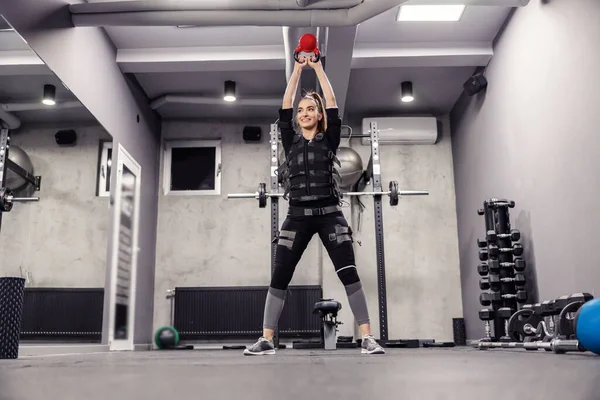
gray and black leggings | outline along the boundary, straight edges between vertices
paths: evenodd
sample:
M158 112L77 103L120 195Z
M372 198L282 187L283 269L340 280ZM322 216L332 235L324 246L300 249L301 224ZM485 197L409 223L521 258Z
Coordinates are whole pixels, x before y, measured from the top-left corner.
M352 243L352 232L342 212L336 212L329 214L314 216L288 216L282 225L280 230L276 254L275 269L271 280L264 312L263 329L275 329L284 305L286 291L294 273L295 269L314 234L318 234L331 259L338 277L344 286L347 294L350 307L359 326L369 322L369 317L365 295L356 269L354 251Z

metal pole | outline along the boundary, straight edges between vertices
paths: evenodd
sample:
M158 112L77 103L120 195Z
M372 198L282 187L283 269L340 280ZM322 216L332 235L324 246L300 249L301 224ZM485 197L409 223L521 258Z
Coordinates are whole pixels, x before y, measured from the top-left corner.
M275 270L275 265L277 246L279 222L279 209L278 205L279 195L279 185L278 170L279 166L278 161L278 150L279 142L278 140L279 132L277 124L271 124L270 139L270 192L274 195L271 200L271 275L273 275ZM279 323L278 323L275 330L273 340L275 348L279 348Z
M345 139L352 138L369 138L372 136L369 134L343 134L342 133L341 138L347 138Z
M377 278L378 284L379 306L379 318L380 340L384 341L388 341L387 308L386 277L385 272L384 236L383 227L382 200L380 196L374 196L375 237L376 241ZM372 179L374 192L382 192L381 177L381 172L377 122L372 121L370 124L371 144L371 156L373 168L373 172Z
M9 132L7 128L1 128L0 131L0 188L3 188L6 177L7 167L6 162L8 159ZM2 219L2 212L0 212L0 229L1 231Z
M391 191L380 192L371 191L367 192L351 192L341 193L345 196L358 196L367 195L371 196L390 195ZM398 193L399 196L414 196L429 195L429 191L417 190L399 190ZM233 199L250 198L254 198L258 199L258 191L253 193L232 193L227 195L227 197ZM283 197L283 193L265 193L266 197L276 198Z
M532 342L490 342L482 341L474 343L475 347L482 349L491 348L521 348L533 350L544 349L553 351L558 354L574 351L583 352L585 350L577 340L572 340L554 339L549 342L538 341Z
M38 197L10 197L9 195L9 200L13 202L36 202L40 200L40 198Z

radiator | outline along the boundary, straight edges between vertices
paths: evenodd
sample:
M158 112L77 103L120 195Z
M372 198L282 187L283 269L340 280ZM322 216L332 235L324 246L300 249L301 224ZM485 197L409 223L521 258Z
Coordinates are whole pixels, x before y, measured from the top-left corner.
M174 327L179 331L181 340L189 340L241 338L255 338L262 334L263 314L268 287L180 287L175 289L173 317ZM317 315L312 314L312 310L315 303L322 298L322 288L318 286L289 286L283 311L279 321L279 337L296 338L319 337L322 323Z
M101 341L104 300L104 288L25 288L21 332L21 339L42 340L81 340L97 342Z

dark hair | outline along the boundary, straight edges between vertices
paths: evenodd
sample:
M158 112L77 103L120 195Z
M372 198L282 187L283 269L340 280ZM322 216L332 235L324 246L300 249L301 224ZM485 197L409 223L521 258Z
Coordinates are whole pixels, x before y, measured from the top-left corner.
M318 132L325 132L327 128L327 121L325 109L325 104L321 96L315 91L310 90L305 92L301 99L308 99L312 100L316 103L318 112L322 115L322 119L319 121L317 126Z

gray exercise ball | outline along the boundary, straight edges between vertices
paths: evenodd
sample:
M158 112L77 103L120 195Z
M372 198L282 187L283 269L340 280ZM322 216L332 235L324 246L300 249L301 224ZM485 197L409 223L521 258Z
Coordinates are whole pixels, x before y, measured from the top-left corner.
M9 159L13 162L18 165L26 171L33 174L33 165L29 157L25 151L19 147L15 146L10 146L9 151ZM22 189L28 182L9 168L8 167L6 176L5 187L12 191L16 191Z
M339 147L337 151L337 156L342 167L338 169L343 181L340 182L340 189L349 190L359 179L363 172L363 163L359 154L351 148L347 147Z

